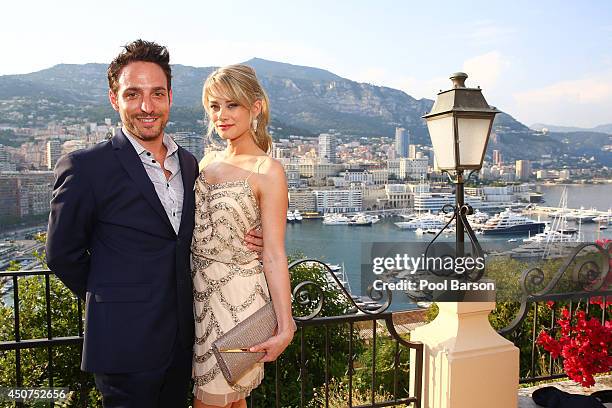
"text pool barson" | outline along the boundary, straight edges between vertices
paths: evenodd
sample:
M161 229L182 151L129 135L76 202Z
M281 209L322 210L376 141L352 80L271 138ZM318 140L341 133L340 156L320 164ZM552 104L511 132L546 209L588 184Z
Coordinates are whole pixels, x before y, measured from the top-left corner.
M447 280L436 282L431 282L425 279L421 279L417 281L404 280L400 280L397 282L387 282L379 279L373 281L372 285L374 290L381 291L386 291L387 289L391 291L449 291L495 291L495 282L467 282L455 280Z

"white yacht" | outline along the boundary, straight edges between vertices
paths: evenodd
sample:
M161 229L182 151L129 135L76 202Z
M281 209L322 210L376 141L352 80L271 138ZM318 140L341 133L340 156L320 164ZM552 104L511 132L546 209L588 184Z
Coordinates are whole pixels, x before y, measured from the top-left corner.
M372 215L366 214L366 218L370 220L372 224L374 224L380 221L380 217L377 215Z
M602 215L596 216L598 217L593 218L593 221L598 223L603 226L607 225L612 224L612 211L610 208L607 213Z
M303 216L301 215L300 211L296 209L296 210L293 211L293 216L295 221L297 222L301 222L303 220Z
M578 222L587 223L592 222L596 222L594 218L597 218L599 214L596 210L592 208L589 210L584 209L582 206L579 210L574 210L566 215L566 219Z
M527 238L523 239L523 242L535 242L544 243L551 242L555 243L560 242L577 242L577 240L581 238L579 233L575 239L572 235L561 232L553 229L547 226L543 232L534 235Z
M291 210L287 210L287 216L286 214L287 219L287 222L291 223L295 221L295 217L293 212Z
M522 240L525 243L511 251L512 257L517 258L554 258L564 256L582 240L581 227L581 221L579 220L578 229L567 226L567 189L565 188L562 193L559 205L560 210L556 212L551 223L545 227L544 231Z
M472 227L476 227L484 225L490 218L490 217L487 213L480 211L476 209L473 215L467 215L467 219Z
M324 218L323 219L323 225L348 225L350 220L349 218L341 214L332 213L330 214L325 214Z
M348 225L351 226L370 226L372 225L372 221L364 214L358 214L356 215L350 219Z
M420 228L424 231L434 229L441 229L447 224L441 216L427 214L413 220L407 221L398 222L394 223L398 228L405 229L410 229L415 230Z

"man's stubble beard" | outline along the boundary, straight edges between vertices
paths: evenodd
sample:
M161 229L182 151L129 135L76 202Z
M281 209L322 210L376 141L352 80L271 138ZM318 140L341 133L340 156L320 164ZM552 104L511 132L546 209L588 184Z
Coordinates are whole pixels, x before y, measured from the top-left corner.
M166 126L169 119L167 116L164 120L161 116L157 119L160 121L159 132L157 132L153 135L145 135L141 134L138 128L135 124L138 119L134 118L128 116L127 120L123 120L123 123L126 129L135 137L143 141L150 141L155 140L163 135Z

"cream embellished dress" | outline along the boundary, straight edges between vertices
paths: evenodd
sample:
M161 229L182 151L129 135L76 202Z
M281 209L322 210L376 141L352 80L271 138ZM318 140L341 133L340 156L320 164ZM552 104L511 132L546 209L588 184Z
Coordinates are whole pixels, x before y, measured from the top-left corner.
M192 273L194 292L195 334L194 359L193 363L194 395L205 404L223 406L246 397L262 381L264 373L263 363L258 363L232 386L225 380L210 347L215 340L264 305L270 298L264 274L256 252L249 250L244 243L245 233L261 225L258 203L249 182L251 176L268 157L259 158L253 171L244 179L213 184L206 182L204 168L196 179L195 192L196 207L195 226L192 244Z

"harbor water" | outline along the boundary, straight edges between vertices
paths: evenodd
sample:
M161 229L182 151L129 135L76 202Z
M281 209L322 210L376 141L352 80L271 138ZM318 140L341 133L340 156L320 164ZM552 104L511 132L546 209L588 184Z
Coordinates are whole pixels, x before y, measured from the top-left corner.
M413 230L401 229L395 226L394 222L402 221L400 217L385 218L371 226L359 227L344 225L323 225L320 219L304 220L300 223L288 224L286 238L287 253L291 255L300 254L306 257L319 259L328 263L343 265L352 290L356 294L361 295L361 259L362 243L385 242L403 242L430 241L434 236L430 234L417 235ZM568 185L568 208L589 208L594 207L601 211L605 211L612 206L612 184L605 185ZM585 241L590 242L602 238L612 239L612 225L606 230L599 230L597 223L585 223L580 226ZM544 193L545 201L544 205L557 207L564 186L538 186L538 190ZM414 306L404 294L395 292L391 310L398 310L414 308ZM506 242L511 236L494 237L478 235L478 240L484 243L488 241ZM447 240L454 240L454 235L443 235L438 239ZM517 236L519 241L526 236ZM543 221L551 220L542 216ZM530 218L537 219L536 215Z

